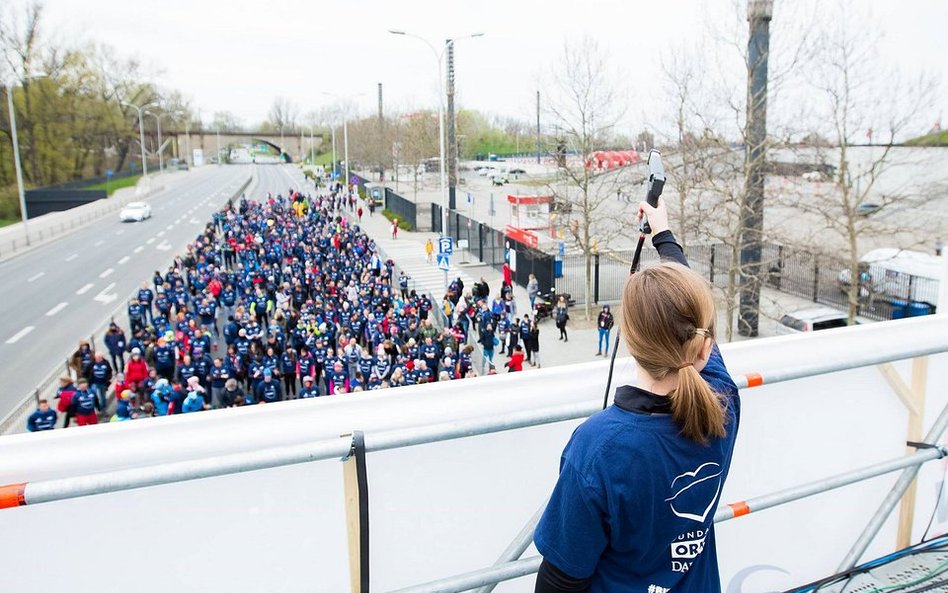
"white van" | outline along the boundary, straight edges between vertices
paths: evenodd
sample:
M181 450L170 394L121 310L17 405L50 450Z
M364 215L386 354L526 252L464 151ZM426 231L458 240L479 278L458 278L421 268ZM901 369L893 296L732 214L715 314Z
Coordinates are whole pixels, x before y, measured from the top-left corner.
M866 253L860 260L860 297L872 296L914 302L920 302L937 305L939 286L943 273L943 263L940 257L925 253L894 248L879 248ZM850 284L850 270L846 269L840 272L837 279L841 290L847 290Z

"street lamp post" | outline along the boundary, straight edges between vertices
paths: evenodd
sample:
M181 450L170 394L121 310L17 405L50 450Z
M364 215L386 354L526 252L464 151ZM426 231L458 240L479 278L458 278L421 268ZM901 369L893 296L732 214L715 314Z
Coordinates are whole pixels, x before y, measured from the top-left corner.
M162 139L160 119L160 114L148 111L143 112L147 115L151 115L155 118L157 127L158 143L158 148L157 148L159 163L159 174L163 171Z
M348 129L347 125L348 117L348 108L345 108L343 116L343 138L344 148L343 148L345 164L344 166L345 182L348 192L349 176L350 171L349 167L348 146ZM336 173L336 161L335 138L335 127L333 127L333 172ZM322 94L333 98L337 100L341 100L341 96L325 91ZM351 95L349 99L362 96L363 92L355 95Z
M446 183L445 156L445 128L443 99L444 101L444 82L442 74L442 67L444 52L458 40L482 36L483 32L445 41L444 49L440 52L426 39L414 34L399 30L389 30L390 34L416 38L427 45L435 57L437 65L439 92L438 110L439 130L439 164L442 224L441 235L447 235L448 197Z
M27 214L21 162L19 149L13 97L13 83L7 85L7 94L9 114L13 147L15 168L17 183L21 217L27 244L29 247L30 243L27 222Z
M154 106L151 102L140 107L125 101L121 101L121 104L135 109L138 113L140 138L140 144L143 176L147 177L148 173L147 168L147 164L145 154L144 138L143 129L143 110L147 107Z

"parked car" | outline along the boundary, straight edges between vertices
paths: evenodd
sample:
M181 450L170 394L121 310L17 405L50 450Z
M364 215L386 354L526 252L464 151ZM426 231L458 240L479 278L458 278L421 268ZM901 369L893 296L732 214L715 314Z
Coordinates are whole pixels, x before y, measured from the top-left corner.
M510 174L515 175L522 175L527 174L525 170L521 168L514 168L510 170Z
M882 205L877 203L871 202L863 202L856 207L855 211L856 215L861 216L868 216L874 213L879 211L882 207Z
M152 216L151 208L147 203L141 202L129 202L120 212L119 220L123 222L130 221L142 221Z
M508 179L506 175L500 174L495 175L491 178L492 182L492 185L497 186L501 186L508 183Z
M776 331L777 335L783 335L837 328L847 326L848 314L828 307L817 307L800 310L783 315L777 324Z

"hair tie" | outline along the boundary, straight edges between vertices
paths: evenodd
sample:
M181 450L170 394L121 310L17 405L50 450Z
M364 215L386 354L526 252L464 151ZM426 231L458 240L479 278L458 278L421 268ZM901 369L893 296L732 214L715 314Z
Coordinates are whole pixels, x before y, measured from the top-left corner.
M689 366L693 366L695 364L692 362L685 362L687 363L683 363L677 367L676 366L676 370L681 370Z
M696 335L708 336L710 331L706 328L695 328L694 332L695 332Z

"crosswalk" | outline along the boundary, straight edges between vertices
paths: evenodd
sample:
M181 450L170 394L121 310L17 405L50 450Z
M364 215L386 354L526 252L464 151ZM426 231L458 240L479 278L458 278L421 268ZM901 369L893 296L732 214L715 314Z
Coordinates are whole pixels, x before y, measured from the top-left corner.
M420 294L427 293L435 303L439 303L445 292L445 273L434 263L429 264L426 260L422 247L415 241L401 241L389 239L376 239L376 243L386 259L390 258L395 262L397 269L405 271L411 278L409 286ZM459 269L453 262L447 274L449 281L460 276L466 290L473 286L476 279L471 277L466 271Z

